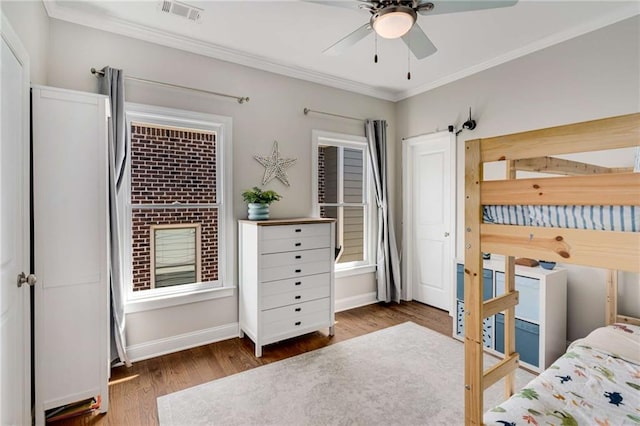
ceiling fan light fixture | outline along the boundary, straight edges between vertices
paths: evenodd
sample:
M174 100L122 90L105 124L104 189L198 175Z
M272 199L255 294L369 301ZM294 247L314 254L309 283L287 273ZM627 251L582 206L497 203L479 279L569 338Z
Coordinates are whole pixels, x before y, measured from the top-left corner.
M417 17L416 13L412 8L404 6L388 6L375 13L371 18L371 26L378 35L384 38L391 39L399 38L405 35L412 27L416 21Z

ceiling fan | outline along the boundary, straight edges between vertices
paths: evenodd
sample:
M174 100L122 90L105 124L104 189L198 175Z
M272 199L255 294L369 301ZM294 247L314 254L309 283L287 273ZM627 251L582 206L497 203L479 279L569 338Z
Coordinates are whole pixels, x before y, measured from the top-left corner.
M416 23L418 15L434 15L506 7L515 5L518 0L368 0L336 1L319 1L311 0L310 2L333 6L364 10L370 13L369 21L322 52L331 55L337 55L343 53L373 31L381 37L391 39L401 38L418 60L435 53L437 49L421 28Z

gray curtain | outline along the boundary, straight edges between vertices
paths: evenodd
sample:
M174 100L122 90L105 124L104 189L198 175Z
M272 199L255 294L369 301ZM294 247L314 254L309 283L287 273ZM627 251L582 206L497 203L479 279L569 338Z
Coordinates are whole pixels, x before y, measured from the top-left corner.
M365 127L365 133L367 138L370 161L376 192L376 199L378 211L377 256L377 300L387 302L394 301L400 303L401 289L400 263L395 236L393 215L388 204L387 178L386 129L386 120L367 120Z
M112 361L119 359L129 367L131 363L126 352L124 303L125 305L125 291L123 287L123 276L120 237L120 228L118 212L118 193L123 179L126 162L127 148L126 125L124 103L124 76L122 70L106 67L102 69L104 76L100 79L101 83L100 87L101 93L109 96L111 112L108 129L109 208L110 261L111 317Z

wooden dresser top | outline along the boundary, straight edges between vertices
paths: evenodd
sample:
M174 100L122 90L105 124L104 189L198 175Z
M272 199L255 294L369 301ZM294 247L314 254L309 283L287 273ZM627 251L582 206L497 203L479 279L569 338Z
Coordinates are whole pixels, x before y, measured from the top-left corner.
M253 224L259 226L270 226L293 225L304 224L327 223L331 223L336 221L336 219L330 218L290 218L288 219L281 219L259 220L238 220L239 223Z

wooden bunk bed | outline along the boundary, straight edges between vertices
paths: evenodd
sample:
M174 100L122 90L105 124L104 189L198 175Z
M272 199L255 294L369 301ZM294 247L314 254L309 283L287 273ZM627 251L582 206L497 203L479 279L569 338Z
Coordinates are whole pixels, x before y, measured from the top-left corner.
M465 367L465 425L479 425L483 423L483 390L505 377L505 396L514 394L514 376L520 358L515 349L515 310L519 295L515 288L515 257L525 257L618 270L640 272L640 232L493 224L483 223L483 205L523 206L640 206L640 174L626 169L606 169L555 158L560 155L640 146L640 113L496 137L466 141L465 150ZM504 311L505 323L505 357L485 372L483 364L483 319ZM505 294L483 302L482 280L482 252L505 255ZM611 272L608 285L607 322L640 323L637 319L618 315L616 303L616 273ZM483 181L484 162L504 161L506 165L506 179L498 181ZM569 176L528 179L516 179L516 169L561 174Z

